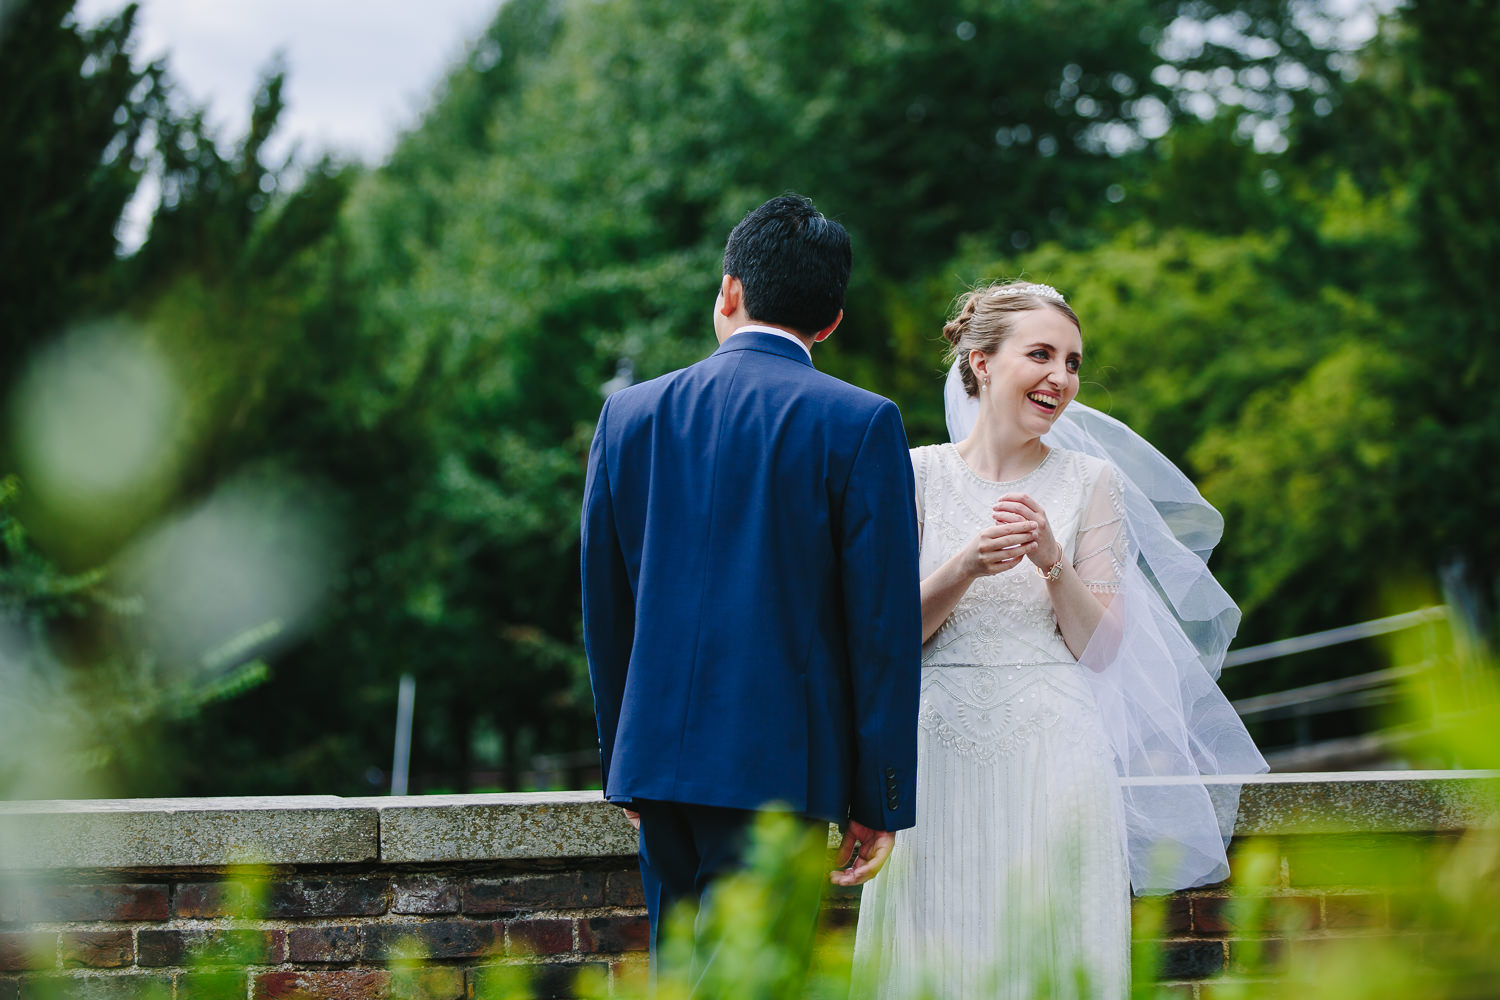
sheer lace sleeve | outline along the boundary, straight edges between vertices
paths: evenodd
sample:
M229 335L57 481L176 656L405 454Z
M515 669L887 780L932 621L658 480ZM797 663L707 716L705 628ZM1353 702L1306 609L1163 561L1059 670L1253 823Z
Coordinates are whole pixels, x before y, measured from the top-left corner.
M927 476L929 451L924 448L910 449L910 457L912 462L915 482L915 495L917 518L918 538L920 542L925 515L923 500Z
M1088 588L1097 592L1114 593L1119 590L1128 553L1128 545L1124 513L1124 487L1118 470L1111 464L1102 469L1085 504L1076 537L1073 564L1079 576Z

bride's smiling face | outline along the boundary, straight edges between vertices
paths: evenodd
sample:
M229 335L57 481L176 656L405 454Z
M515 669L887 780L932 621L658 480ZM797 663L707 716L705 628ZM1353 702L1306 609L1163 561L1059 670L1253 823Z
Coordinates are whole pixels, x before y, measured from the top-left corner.
M970 354L970 364L981 385L980 400L982 413L1035 434L1044 434L1077 394L1082 356L1081 333L1069 318L1051 308L1037 308L1016 315L1011 332L992 355L976 351Z

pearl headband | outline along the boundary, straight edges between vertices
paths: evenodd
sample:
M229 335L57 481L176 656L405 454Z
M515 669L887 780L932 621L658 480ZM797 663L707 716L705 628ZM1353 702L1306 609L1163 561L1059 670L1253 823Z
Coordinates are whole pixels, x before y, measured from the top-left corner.
M1066 304L1063 295L1050 285L1022 282L997 287L990 293L992 297L1006 297L1020 295L1030 295L1050 300L1062 304Z

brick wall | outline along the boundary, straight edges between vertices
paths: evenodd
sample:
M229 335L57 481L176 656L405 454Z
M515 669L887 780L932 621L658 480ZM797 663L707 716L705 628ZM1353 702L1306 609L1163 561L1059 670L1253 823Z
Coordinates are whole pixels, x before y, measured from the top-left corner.
M641 971L648 932L629 826L594 793L361 800L310 799L0 804L0 1000L48 997L358 1000L396 996L454 1000L508 995L519 974L539 997L569 997L579 974L611 987ZM1235 899L1223 885L1136 903L1137 944L1152 951L1170 995L1207 999L1237 981L1276 978L1293 952L1356 936L1376 944L1413 933L1400 924L1401 871L1389 861L1484 820L1499 777L1470 775L1276 776L1245 788L1232 864L1256 891ZM838 890L828 896L824 922L833 929L854 925L858 894Z
M328 868L293 866L253 872L210 870L63 871L0 878L0 1000L40 997L250 997L265 1000L297 996L351 1000L402 995L447 1000L486 996L486 985L523 964L541 996L567 996L575 975L588 968L608 983L645 953L647 929L639 876L629 858L600 862L412 867L396 870L376 864ZM400 958L418 958L417 971L402 971Z
M1158 956L1159 981L1173 985L1175 996L1211 998L1232 984L1280 978L1294 957L1352 939L1375 946L1410 938L1412 932L1401 926L1392 899L1412 886L1400 866L1384 864L1377 869L1360 864L1363 859L1412 857L1452 841L1451 833L1404 833L1379 835L1251 836L1237 841L1231 854L1232 882L1257 884L1257 891L1234 893L1229 883L1179 893L1157 903L1136 901L1137 945L1153 948ZM1263 869L1262 879L1246 878L1245 869L1250 860ZM1156 915L1160 928L1151 934L1140 928ZM1154 905L1162 908L1158 914L1142 913Z

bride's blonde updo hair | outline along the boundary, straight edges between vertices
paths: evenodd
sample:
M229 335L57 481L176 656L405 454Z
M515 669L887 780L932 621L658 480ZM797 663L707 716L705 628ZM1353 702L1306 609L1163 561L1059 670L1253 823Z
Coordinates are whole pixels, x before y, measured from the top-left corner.
M977 287L959 297L956 315L944 325L943 335L951 346L944 359L950 364L957 358L960 376L968 396L978 396L979 383L970 366L969 355L973 350L992 355L1013 331L1016 314L1036 309L1051 308L1066 316L1081 332L1081 324L1060 293L1051 286L1022 281L991 284Z

